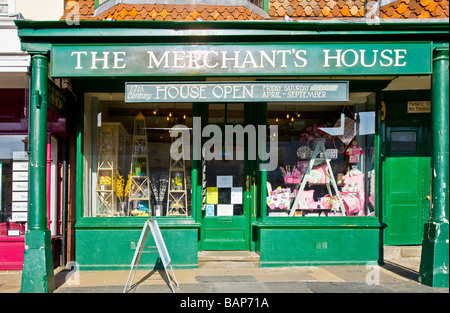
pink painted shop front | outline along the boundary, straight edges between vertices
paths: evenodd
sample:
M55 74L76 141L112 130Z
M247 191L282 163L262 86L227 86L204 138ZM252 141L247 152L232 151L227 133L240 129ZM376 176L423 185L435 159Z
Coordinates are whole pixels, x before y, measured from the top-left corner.
M0 270L21 270L23 265L24 243L24 235L25 229L23 224L17 223L5 222L0 224Z
M25 235L28 216L28 151L29 147L28 132L28 118L25 114L24 104L26 98L24 89L0 89L0 225L0 270L22 270L25 245ZM48 172L47 188L48 208L47 212L48 220L48 227L52 234L52 251L54 255L54 265L59 267L62 250L61 246L62 232L61 200L60 195L62 191L61 184L61 175L60 147L68 136L66 119L49 107L48 114L47 162Z

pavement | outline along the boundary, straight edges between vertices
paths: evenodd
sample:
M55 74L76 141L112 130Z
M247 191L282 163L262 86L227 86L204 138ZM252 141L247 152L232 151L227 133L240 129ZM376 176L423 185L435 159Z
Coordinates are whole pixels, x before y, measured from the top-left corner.
M372 264L364 265L288 267L262 268L214 268L202 267L195 269L175 269L174 273L179 286L177 288L172 278L175 293L179 295L188 293L192 302L194 298L204 297L206 293L233 294L258 294L257 297L276 294L303 293L449 293L449 288L439 288L431 287L418 283L420 258L404 258L386 261L384 265L380 266ZM75 271L60 267L55 270L56 293L60 294L67 293L122 293L130 271L119 270L115 271ZM165 270L143 270L137 269L132 286L126 293L172 293ZM0 271L0 293L20 293L21 271Z

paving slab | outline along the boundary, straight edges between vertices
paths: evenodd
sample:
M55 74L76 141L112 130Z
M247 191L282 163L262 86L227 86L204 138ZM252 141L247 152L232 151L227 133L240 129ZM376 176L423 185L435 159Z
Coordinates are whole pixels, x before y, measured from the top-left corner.
M450 289L446 288L435 288L423 285L417 282L411 281L400 282L402 283L389 284L389 283L382 285L395 293L448 293Z
M300 282L265 282L263 283L265 290L269 293L284 293L282 294L291 293L312 293L312 292L304 283Z
M238 293L242 294L247 293L263 293L267 292L261 284L253 282L211 282L212 292L217 293Z
M392 291L382 285L367 285L366 283L344 282L305 282L304 285L314 293L391 293Z
M188 293L193 294L216 293L234 294L243 293L279 294L298 293L449 293L449 288L433 288L417 283L420 259L409 258L405 259L387 261L381 266L376 265L340 266L277 267L273 268L214 268L174 269L175 275L180 287L175 289L176 294ZM56 293L122 293L129 274L129 270L115 271L76 271L60 268L55 271ZM171 293L168 279L164 270L138 270L133 281L133 287L128 293ZM15 293L20 292L21 272L0 272L0 293L10 292Z

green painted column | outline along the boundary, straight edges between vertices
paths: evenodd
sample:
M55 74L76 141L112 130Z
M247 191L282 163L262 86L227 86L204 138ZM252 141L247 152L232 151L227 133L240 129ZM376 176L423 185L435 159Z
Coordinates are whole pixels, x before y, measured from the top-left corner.
M46 157L47 131L47 94L48 72L48 59L42 55L34 55L31 60L32 70L30 112L29 138L30 144L29 187L28 229L25 235L25 242L24 261L22 275L21 292L26 293L34 292L39 293L53 292L55 288L55 284L51 246L51 234L47 227Z
M431 108L433 143L432 168L432 190L431 195L432 199L430 217L424 228L424 236L422 244L422 253L419 277L419 281L423 284L435 287L449 287L449 224L448 220L449 216L449 129L448 125L449 113L449 51L447 47L443 49L436 49L433 60Z

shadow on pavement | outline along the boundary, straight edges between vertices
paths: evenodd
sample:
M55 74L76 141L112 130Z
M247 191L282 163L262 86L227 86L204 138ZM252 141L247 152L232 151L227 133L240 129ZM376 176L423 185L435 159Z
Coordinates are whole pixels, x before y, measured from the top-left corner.
M419 277L419 272L415 270L399 264L389 261L385 261L384 265L382 265L383 268L394 273L407 279L412 280L417 282Z

